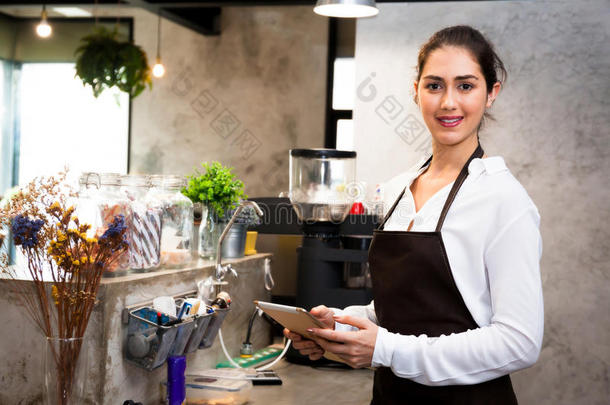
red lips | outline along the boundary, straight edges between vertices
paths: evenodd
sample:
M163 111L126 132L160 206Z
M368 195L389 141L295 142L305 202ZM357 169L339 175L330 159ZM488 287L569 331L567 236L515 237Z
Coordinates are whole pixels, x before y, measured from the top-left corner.
M463 117L461 116L439 116L441 117L436 117L440 124L445 127L454 127L458 125L463 121ZM448 122L450 120L454 120L450 122Z

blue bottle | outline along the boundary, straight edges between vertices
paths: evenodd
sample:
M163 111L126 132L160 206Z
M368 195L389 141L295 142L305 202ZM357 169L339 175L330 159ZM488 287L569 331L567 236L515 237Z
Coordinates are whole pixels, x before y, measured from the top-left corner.
M184 405L186 402L186 391L185 380L186 360L186 356L170 356L167 360L167 368L168 372L167 383L167 400L169 405Z

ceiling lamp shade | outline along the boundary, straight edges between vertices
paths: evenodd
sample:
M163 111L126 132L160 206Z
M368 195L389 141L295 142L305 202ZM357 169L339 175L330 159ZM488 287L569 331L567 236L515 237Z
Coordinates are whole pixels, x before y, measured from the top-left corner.
M329 17L350 18L356 18L371 17L377 15L379 11L374 0L318 0L314 8L314 12L321 15Z

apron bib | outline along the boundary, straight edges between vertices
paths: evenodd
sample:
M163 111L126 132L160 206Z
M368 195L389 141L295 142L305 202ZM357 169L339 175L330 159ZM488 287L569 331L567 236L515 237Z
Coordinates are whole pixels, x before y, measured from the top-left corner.
M484 156L480 144L460 172L446 200L434 232L384 231L383 227L392 214L407 189L402 191L374 235L369 252L369 259L376 315L379 325L394 333L417 336L425 333L429 337L436 337L478 328L455 283L447 256L441 233L443 222L456 195L468 175L468 166L472 159ZM388 367L380 367L375 371L372 405L415 404L431 405L435 404L460 405L517 405L517 400L508 375L483 383L470 385L428 386L397 376ZM431 157L422 167L430 163Z

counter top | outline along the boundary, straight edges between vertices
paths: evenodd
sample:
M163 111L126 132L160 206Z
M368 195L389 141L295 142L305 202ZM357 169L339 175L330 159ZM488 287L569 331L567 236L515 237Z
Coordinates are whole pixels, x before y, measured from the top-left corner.
M367 369L358 369L330 368L326 367L318 368L290 363L282 359L273 369L283 381L283 385L275 386L253 386L248 405L321 405L325 404L342 405L369 405L372 397L373 370Z
M140 273L136 272L131 272L124 276L112 277L103 277L100 284L104 285L118 283L124 283L134 281L139 281L166 275L188 275L194 272L201 271L212 271L216 266L216 260L205 260L200 258L193 261L187 265L181 268L162 268L153 271ZM230 264L235 265L253 260L259 259L273 256L269 253L257 253L257 254L231 259L222 259L222 265ZM206 273L207 275L212 273Z
M100 280L100 285L109 285L121 283L129 283L135 281L144 281L162 276L170 275L175 276L187 276L199 271L204 271L206 276L213 273L210 272L216 267L216 260L206 260L199 258L180 268L161 268L147 272L130 272L123 276L111 277L105 276ZM256 254L233 259L227 258L222 260L223 265L229 264L236 265L254 260L261 259L272 256L272 253L258 253ZM11 265L11 269L15 272L15 277L13 278L0 274L0 281L7 281L22 280L26 281L31 279L26 270ZM51 281L50 275L45 273L44 278L45 282Z

